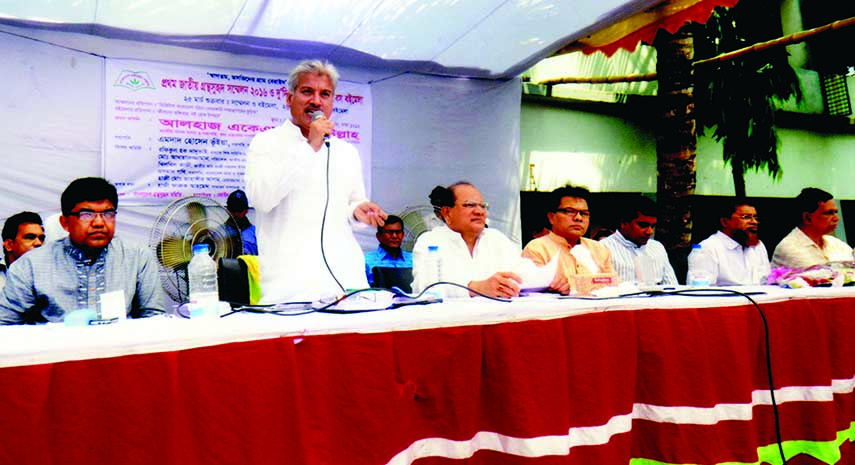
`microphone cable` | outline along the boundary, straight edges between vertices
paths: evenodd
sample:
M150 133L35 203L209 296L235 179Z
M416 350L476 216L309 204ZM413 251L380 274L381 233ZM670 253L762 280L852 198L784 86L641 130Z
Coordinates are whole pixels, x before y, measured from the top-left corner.
M324 145L326 145L326 168L325 197L325 201L322 219L320 239L320 247L323 261L330 275L339 287L342 292L347 292L335 275L328 262L326 257L324 245L325 226L330 199L330 162L331 154L330 145L327 140Z
M765 314L759 305L751 296L761 294L765 294L765 292L742 292L731 289L717 288L702 288L698 289L685 289L661 291L649 291L625 295L628 297L633 296L640 296L646 294L650 297L657 296L667 296L671 295L695 297L720 297L739 296L743 297L749 301L757 311L761 318L764 331L764 341L766 352L766 361L768 386L773 413L776 438L776 442L783 465L787 465L787 460L783 449L779 410L775 396L775 388L772 371L771 348L768 323Z
M386 288L366 288L351 291L323 306L313 310L316 312L323 313L346 314L362 313L385 310L389 310L403 306L436 303L441 303L443 299L420 301L418 300L431 288L440 285L449 285L465 289L471 292L487 299L505 303L513 302L511 299L496 297L492 297L460 284L446 281L438 281L427 286L419 293L414 295L403 292L395 288L390 289ZM390 307L386 308L348 310L333 308L338 304L354 295L371 291L385 291L393 293L397 297L412 299L412 302L408 302L404 304L394 304Z

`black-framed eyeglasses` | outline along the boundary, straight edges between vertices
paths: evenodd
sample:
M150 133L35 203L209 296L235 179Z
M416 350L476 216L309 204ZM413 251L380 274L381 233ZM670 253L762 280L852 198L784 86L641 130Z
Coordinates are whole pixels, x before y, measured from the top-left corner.
M82 222L92 222L99 214L106 221L114 221L117 214L117 210L113 209L101 211L96 211L85 209L75 212L71 212L66 216L76 216Z
M586 210L579 210L572 208L567 207L565 208L556 208L556 212L564 213L572 217L579 215L585 218L590 218L590 211Z

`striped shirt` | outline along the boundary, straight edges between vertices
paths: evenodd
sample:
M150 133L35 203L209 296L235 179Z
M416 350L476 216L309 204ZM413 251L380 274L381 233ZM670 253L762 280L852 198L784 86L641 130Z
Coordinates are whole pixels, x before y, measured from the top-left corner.
M47 242L44 246L30 251L14 262L7 272L7 281L0 298L0 324L62 322L66 314L79 309L92 309L98 311L100 295L106 292L124 291L127 317L136 318L162 313L165 308L166 301L159 277L159 268L153 253L149 249L127 243L116 236L93 262L66 237L60 240Z
M635 283L639 281L636 270L636 264L640 255L644 254L651 259L657 284L666 285L674 285L678 284L675 273L670 263L664 247L661 243L651 238L644 246L639 246L625 238L618 230L612 235L601 240L600 243L607 247L611 252L612 263L615 271L623 282L630 282Z

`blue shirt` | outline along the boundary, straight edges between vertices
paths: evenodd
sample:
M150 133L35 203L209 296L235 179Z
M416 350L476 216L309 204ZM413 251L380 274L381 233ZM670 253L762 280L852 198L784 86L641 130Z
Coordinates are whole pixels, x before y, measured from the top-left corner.
M258 255L258 249L256 235L256 227L254 224L241 231L241 236L243 247L243 254L252 255Z
M47 242L41 247L30 251L14 262L7 272L7 281L0 297L0 324L62 322L67 313L86 308L98 310L100 295L105 292L124 291L126 312L131 319L163 313L166 301L159 277L159 267L152 251L144 247L130 244L115 237L94 261L89 260L81 250L71 243L69 237L60 240Z
M412 253L402 250L400 256L396 258L389 254L382 246L378 246L376 250L365 254L365 264L366 274L369 285L374 285L372 269L376 267L403 268L412 268L413 264Z

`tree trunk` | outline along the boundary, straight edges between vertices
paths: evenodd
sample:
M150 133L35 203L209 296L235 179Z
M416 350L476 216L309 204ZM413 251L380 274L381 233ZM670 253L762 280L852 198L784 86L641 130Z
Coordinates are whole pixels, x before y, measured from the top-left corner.
M731 158L730 161L733 181L735 197L739 199L744 199L746 196L746 188L744 176L744 168L742 168L742 163L734 158Z
M657 200L660 209L656 237L665 247L679 279L685 279L686 259L691 248L691 231L692 225L691 210L696 181L695 160L697 143L694 110L692 62L694 53L692 36L688 26L683 26L674 36L661 29L653 45L657 48L658 102L661 115L657 130L657 167L658 173Z

